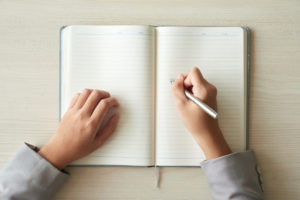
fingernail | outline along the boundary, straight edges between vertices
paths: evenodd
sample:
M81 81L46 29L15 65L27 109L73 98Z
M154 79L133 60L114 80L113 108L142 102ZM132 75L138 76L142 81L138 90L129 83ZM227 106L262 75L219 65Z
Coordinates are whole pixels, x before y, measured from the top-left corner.
M183 80L183 74L179 74L177 78L177 79L182 80Z

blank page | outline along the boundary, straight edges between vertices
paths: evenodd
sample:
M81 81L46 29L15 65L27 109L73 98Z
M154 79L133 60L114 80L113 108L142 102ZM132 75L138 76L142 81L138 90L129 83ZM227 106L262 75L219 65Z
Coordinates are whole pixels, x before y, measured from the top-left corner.
M117 130L101 148L87 157L74 162L74 164L87 165L135 165L142 166L153 165L154 156L153 144L154 146L154 132L153 128L154 120L153 94L154 56L154 34L153 29L149 26L69 26L62 31L61 90L61 117L65 112L71 99L75 93L80 92L85 88L92 88L109 91L111 95L117 98L121 105L119 111L120 115L120 119Z
M157 27L157 101L156 124L156 159L157 165L184 166L199 166L200 162L205 160L205 156L190 134L184 127L177 112L171 91L170 78L176 78L179 73L185 73L195 66L199 67L205 78L218 88L218 104L219 122L224 135L233 151L240 151L245 149L246 141L246 73L245 44L244 29L237 27Z

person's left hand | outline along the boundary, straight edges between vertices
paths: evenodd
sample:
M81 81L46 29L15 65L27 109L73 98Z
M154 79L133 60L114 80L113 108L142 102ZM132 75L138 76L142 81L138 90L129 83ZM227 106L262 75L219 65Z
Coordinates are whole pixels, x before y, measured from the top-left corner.
M62 119L60 124L55 134L49 142L40 149L39 154L51 163L58 169L62 169L70 163L89 154L101 146L105 140L115 131L119 117L118 113L112 116L104 127L100 131L100 125L102 124L104 117L110 109L110 108L119 106L118 102L115 98L111 97L109 93L104 91L86 89L82 92L74 96L67 111Z

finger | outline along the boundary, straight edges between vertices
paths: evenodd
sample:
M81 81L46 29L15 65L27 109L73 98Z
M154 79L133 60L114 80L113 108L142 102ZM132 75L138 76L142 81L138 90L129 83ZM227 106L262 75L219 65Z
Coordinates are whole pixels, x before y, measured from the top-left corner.
M119 104L116 98L112 97L107 97L109 98L102 99L98 104L94 110L91 117L93 121L94 119L97 123L101 124L102 121L105 115L106 115L110 108L119 106Z
M79 109L83 106L91 92L93 91L89 89L84 89L84 90L78 98L78 99L74 106L72 107Z
M190 70L190 71L187 75L184 81L184 85L186 88L190 88L190 87L202 85L206 83L206 81L203 76L199 69L200 68L195 67Z
M115 130L117 126L119 120L119 116L117 113L110 118L108 122L103 129L98 132L95 138L95 147L97 148L101 146Z
M77 101L79 96L80 96L80 93L76 93L78 94L75 94L70 103L69 108L69 109L73 107Z
M183 79L184 77L181 73L172 85L172 91L176 101L176 103L183 103L187 101L187 99L184 92L185 89L183 83L184 79Z
M83 108L84 112L89 113L87 114L92 115L93 112L96 107L100 101L101 100L105 98L110 97L110 94L108 92L104 91L97 90L93 90L87 99L85 103L82 108Z

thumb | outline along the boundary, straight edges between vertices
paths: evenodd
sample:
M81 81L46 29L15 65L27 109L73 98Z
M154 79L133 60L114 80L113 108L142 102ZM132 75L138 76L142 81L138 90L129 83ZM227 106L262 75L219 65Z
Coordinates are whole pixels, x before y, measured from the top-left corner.
M183 74L179 74L178 78L177 78L174 83L173 81L172 87L172 91L176 101L176 103L184 103L188 100L187 99L184 92L185 88L184 87L184 78Z

